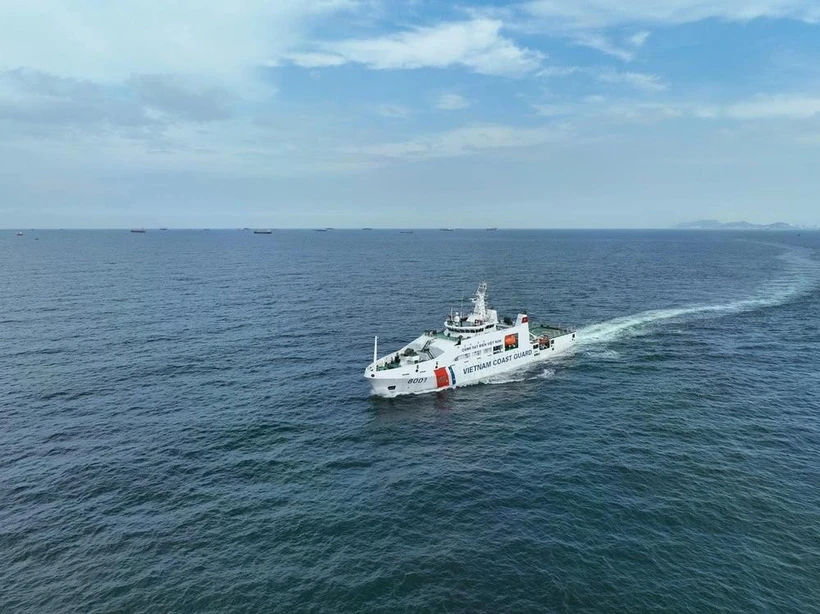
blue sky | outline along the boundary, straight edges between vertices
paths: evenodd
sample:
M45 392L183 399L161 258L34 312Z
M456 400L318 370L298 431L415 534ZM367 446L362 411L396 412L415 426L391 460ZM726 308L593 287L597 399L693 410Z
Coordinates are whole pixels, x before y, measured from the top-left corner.
M359 0L197 1L5 0L0 13L0 227L362 227L663 227L699 218L820 225L820 4L807 0L665 0L563 0L443 2Z

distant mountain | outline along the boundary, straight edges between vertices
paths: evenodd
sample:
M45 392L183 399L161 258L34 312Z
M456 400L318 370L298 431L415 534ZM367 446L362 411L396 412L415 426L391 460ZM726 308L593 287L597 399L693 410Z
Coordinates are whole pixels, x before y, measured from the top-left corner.
M739 221L723 223L716 220L708 219L710 220L700 220L678 224L673 228L680 229L712 229L719 230L723 229L766 230L796 230L800 228L783 222L778 222L770 224L755 224L745 221Z

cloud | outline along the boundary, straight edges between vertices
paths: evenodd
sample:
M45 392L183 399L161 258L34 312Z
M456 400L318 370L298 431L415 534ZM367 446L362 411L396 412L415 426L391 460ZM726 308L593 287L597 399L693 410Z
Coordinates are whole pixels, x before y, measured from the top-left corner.
M134 75L120 86L108 86L87 80L59 76L35 70L16 69L0 72L0 132L10 139L15 134L28 137L37 136L46 139L60 139L67 131L98 135L107 133L128 134L135 138L156 138L171 125L177 122L206 122L226 120L232 116L233 96L226 90L218 87L198 85L180 78L163 75Z
M685 114L684 110L675 104L643 102L618 102L602 106L598 115L633 124L638 123L655 123L661 121L679 118Z
M461 95L452 93L448 94L444 94L439 97L435 108L442 110L459 110L467 108L470 106L470 102Z
M649 36L648 30L637 31L619 44L612 41L612 33L620 29L644 26L670 26L696 22L709 19L743 22L759 18L800 20L809 23L820 22L820 5L814 0L726 0L720 2L705 2L701 0L666 0L662 2L655 0L588 0L581 2L574 0L531 0L517 6L517 27L524 30L569 39L578 45L591 48L626 62L632 61Z
M183 79L166 75L134 75L127 82L138 99L146 106L178 119L201 122L222 120L231 117L232 96L225 88L198 86Z
M382 158L411 159L422 159L452 157L474 154L487 150L501 148L526 147L564 138L569 134L570 128L564 125L559 126L537 127L525 129L501 125L484 125L459 128L441 133L398 142L367 146L354 149L352 152Z
M401 119L408 119L412 114L411 110L403 105L391 104L384 104L376 106L376 113L383 117Z
M650 35L650 31L641 31L627 38L627 42L634 47L642 47Z
M684 115L684 111L681 106L669 103L628 100L611 100L601 95L590 95L582 97L579 102L569 103L534 103L530 105L537 116L554 118L559 117L574 118L587 127L597 125L598 129L605 125L611 127L613 122L633 124L639 123L652 123L662 120L670 119Z
M289 53L286 57L287 60L298 66L308 68L318 68L340 66L349 62L346 58L336 54L319 52L309 52L305 53ZM267 62L267 65L272 67L281 65L279 59L274 59Z
M628 62L632 61L636 55L634 49L627 49L619 46L613 43L606 37L598 33L590 32L581 32L573 35L574 41L576 45L588 47L600 51L605 54L615 57L623 61Z
M653 122L661 120L681 118L691 118L714 121L722 121L750 122L758 120L802 120L820 117L820 96L793 94L780 94L776 95L760 95L744 100L722 104L681 100L660 101L624 100L609 101L601 97L587 97L582 100L583 104L531 104L537 115L552 117L561 115L589 118L612 118L630 122Z
M820 20L820 8L814 0L757 0L751 4L748 0L724 0L720 2L704 2L700 0L668 0L661 2L654 0L631 0L627 2L614 2L610 0L588 0L584 2L573 0L535 0L522 5L528 15L553 23L553 27L585 30L606 28L634 24L656 24L671 25L695 22L711 18L735 21L746 21L757 18L787 18L813 22Z
M596 78L600 81L608 83L619 84L626 84L645 91L662 91L667 87L657 75L633 72L606 71L598 74Z
M277 57L303 43L312 24L322 18L357 9L357 0L247 0L235 6L222 0L119 0L115 2L66 3L59 0L4 0L2 9L4 28L0 41L0 69L24 67L38 71L100 82L118 82L132 74L168 74L209 75L223 82L235 83L249 78L249 73L272 57Z
M741 120L773 118L805 119L820 114L820 97L815 97L791 94L782 95L760 95L748 100L726 106L722 111L722 115L729 118Z
M775 95L758 95L748 99L730 103L716 104L693 102L670 103L664 106L668 109L673 109L676 116L688 116L700 119L713 120L729 120L742 121L787 119L792 120L810 119L820 114L820 97L811 95L793 94L777 94Z
M480 18L469 21L447 23L366 39L351 39L319 44L315 50L290 54L286 56L291 62L304 67L324 67L352 63L361 64L375 70L396 69L443 68L455 66L462 66L474 72L487 75L522 75L537 69L544 56L538 52L519 47L514 42L500 34L503 23L499 20Z
M581 70L581 68L576 66L547 66L537 72L535 76L548 78L557 77L565 77L573 74Z
M115 127L120 130L131 129L157 128L159 124L141 105L128 96L114 96L102 86L90 81L58 76L39 71L17 69L0 72L0 133L9 138L13 135L59 138L65 131L78 131L88 134L97 134L108 131Z
M545 117L555 117L569 115L574 113L574 107L570 105L536 103L531 105L538 116Z

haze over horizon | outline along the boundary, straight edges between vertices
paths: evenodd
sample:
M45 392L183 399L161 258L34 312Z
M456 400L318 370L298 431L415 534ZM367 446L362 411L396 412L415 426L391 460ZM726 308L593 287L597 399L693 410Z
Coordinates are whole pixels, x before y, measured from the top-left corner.
M355 230L391 231L402 230L435 231L445 229L445 227L425 226L374 226L370 227L346 226L327 227L291 226L257 226L253 227L215 226L171 226L167 227L135 225L133 226L64 226L60 227L54 226L23 226L0 228L3 231L53 231L57 230L80 231L121 231L125 230L164 231L225 231L248 230L285 231L292 230L299 231L334 230L338 231ZM701 225L699 220L665 227L632 227L628 226L616 227L552 227L540 226L524 227L506 226L494 227L467 226L446 227L450 230L465 231L506 230L510 231L589 230L637 231L664 230L743 230L743 225L748 225L748 229L779 231L784 230L820 230L820 226L806 226L785 224L787 228L766 228L767 224L754 224L743 221L737 222L718 223L713 226ZM784 224L780 222L770 225Z
M663 228L698 219L817 226L820 149L820 5L804 0L727 1L709 6L698 0L674 0L664 3L619 0L498 2L475 0L454 8L423 0L400 5L382 0L254 0L235 7L212 0L169 4L155 0L109 4L11 1L0 8L5 30L0 49L0 228L250 227L428 227Z

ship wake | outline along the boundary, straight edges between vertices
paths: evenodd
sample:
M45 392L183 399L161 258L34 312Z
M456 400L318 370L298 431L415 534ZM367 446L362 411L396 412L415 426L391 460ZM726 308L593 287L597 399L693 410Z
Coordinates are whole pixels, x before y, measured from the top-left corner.
M516 372L501 373L484 379L476 383L493 384L506 384L526 381L540 379L550 379L555 375L555 371L550 368L546 368L542 365L539 365L534 368L530 367L522 371Z
M762 286L755 295L748 298L722 303L695 305L674 308L650 310L613 319L579 329L579 345L582 347L606 343L627 335L638 335L655 323L670 320L688 320L703 317L715 317L782 305L810 292L820 285L820 264L811 257L811 250L800 248L788 247L785 252L777 256L788 264L787 271L780 277Z

